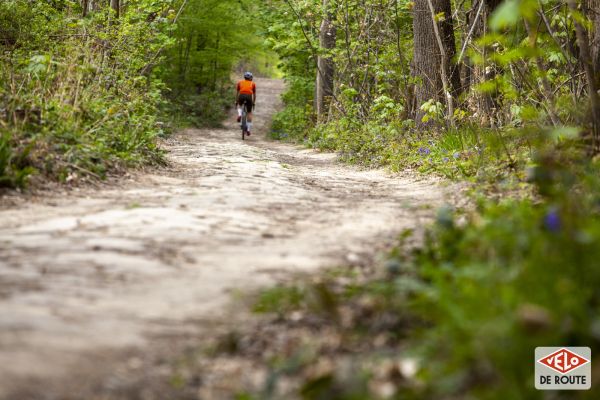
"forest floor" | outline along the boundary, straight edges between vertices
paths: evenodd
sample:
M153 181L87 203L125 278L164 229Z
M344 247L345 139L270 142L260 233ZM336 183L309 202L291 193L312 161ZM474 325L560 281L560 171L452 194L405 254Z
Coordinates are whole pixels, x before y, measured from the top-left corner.
M265 139L271 117L281 105L279 98L284 86L281 81L261 79L256 83L260 89L254 135L243 143L236 123L230 119L222 129L186 129L165 141L169 167L135 172L97 188L90 187L7 197L0 201L0 399L118 398L110 395L142 377L171 376L168 359L177 349L237 320L234 316L244 300L232 303L232 295L329 267L368 264L391 246L400 231L425 225L433 216L435 207L445 202L446 192L438 182L408 174L392 175L380 170L365 170L338 163L335 156ZM153 398L150 385L122 398Z

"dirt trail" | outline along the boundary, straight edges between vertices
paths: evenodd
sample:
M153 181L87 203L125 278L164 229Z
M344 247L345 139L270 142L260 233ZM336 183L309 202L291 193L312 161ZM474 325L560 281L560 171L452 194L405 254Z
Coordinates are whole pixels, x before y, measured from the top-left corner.
M0 399L26 382L57 382L87 365L91 371L99 359L128 348L144 348L153 335L187 332L204 317L217 317L227 304L232 289L247 289L272 282L292 272L309 272L325 267L353 263L371 257L404 228L420 226L432 213L430 206L442 202L442 191L431 182L389 175L381 171L363 171L336 163L334 155L319 153L262 139L267 123L279 104L282 81L259 79L260 95L256 116L256 134L243 143L234 122L221 129L184 131L167 141L171 166L106 188L44 198L0 211Z

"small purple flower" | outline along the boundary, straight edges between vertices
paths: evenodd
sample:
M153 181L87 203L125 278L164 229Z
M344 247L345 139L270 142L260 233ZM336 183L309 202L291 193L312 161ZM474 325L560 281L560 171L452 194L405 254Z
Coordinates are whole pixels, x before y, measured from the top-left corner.
M453 158L456 159L460 158L460 154L459 152L455 152L453 155Z
M418 154L425 155L429 155L431 151L429 150L431 149L424 147L426 148L423 147L419 148L418 152L420 153Z
M557 209L552 207L547 213L544 218L544 224L547 230L555 233L560 231L561 227L561 219Z
M449 162L449 158L448 157L444 157L443 160L444 164L445 163Z

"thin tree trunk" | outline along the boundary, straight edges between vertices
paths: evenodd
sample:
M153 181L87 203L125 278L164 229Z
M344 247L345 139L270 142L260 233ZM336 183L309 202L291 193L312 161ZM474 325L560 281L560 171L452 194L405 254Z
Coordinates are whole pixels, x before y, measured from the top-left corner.
M466 80L469 86L480 84L490 80L494 79L497 73L497 69L495 65L487 63L487 57L489 50L486 46L479 50L483 56L484 62L477 65L472 65L471 69ZM496 93L477 93L475 97L475 106L481 125L495 125L494 111L497 107L496 98ZM482 8L479 17L475 16L472 23L473 38L479 38L487 34L487 22L490 16L495 10L501 2L501 0L479 0L479 5L477 9Z
M579 49L579 59L584 67L588 88L590 100L593 132L593 152L596 153L600 151L600 100L597 91L595 72L590 50L589 40L587 31L577 18L573 19L576 30L577 42ZM577 12L577 4L575 0L568 0L568 6L573 13Z
M440 64L442 84L446 100L448 116L447 117L450 126L454 126L454 101L452 93L450 91L450 85L447 67L449 64L448 56L441 37L437 21L436 20L436 14L431 0L427 0L428 5L431 13L431 18L433 25L434 32L441 56L441 62Z
M190 58L191 50L193 42L194 36L195 36L193 31L189 32L185 39L185 44L182 40L180 43L179 54L179 72L181 81L185 83L187 74Z
M598 87L600 84L600 15L600 0L584 0L584 13L592 22L592 31L589 36L590 36L591 42L590 46L592 62L596 77L596 83Z
M335 64L330 54L318 56L318 64L316 80L316 110L319 121L327 117L328 104L333 94L334 84ZM336 42L336 29L331 20L335 19L328 0L323 0L323 20L320 29L319 39L320 43L321 51L330 51L335 48Z
M110 5L113 10L115 13L116 18L119 18L120 16L120 0L110 0Z
M413 75L420 80L415 86L415 120L418 126L423 125L422 119L423 113L420 109L421 105L429 100L447 102L448 92L454 98L460 91L460 76L459 69L454 66L452 61L456 54L456 48L454 38L454 29L450 0L415 0L413 11L413 30L414 40ZM445 15L443 20L434 24L434 16L441 14ZM446 84L444 83L441 75L445 75ZM443 69L446 74L439 74Z

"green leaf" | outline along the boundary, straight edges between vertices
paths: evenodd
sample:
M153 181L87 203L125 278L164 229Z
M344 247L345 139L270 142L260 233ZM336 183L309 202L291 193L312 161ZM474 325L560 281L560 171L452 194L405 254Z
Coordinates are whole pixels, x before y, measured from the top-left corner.
M576 127L568 126L561 126L563 127L558 127L554 129L550 132L550 138L558 142L569 139L573 139L577 138L580 132L580 128Z
M490 27L494 30L500 30L505 28L509 28L515 26L517 22L522 17L520 8L521 4L521 0L507 0L503 2L493 14L490 20Z

